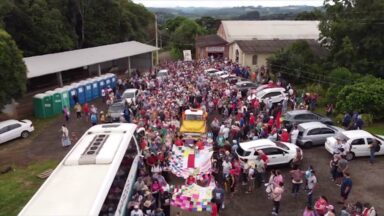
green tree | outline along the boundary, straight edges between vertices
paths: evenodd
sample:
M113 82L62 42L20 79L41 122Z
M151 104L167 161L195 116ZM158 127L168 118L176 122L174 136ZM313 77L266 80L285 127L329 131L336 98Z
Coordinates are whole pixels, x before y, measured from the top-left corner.
M68 50L75 47L74 37L68 29L65 23L65 18L57 8L52 8L46 0L26 0L24 1L17 1L12 8L12 10L5 15L4 20L5 28L13 37L18 45L24 52L25 56L37 55Z
M178 59L182 58L182 50L189 50L194 51L194 47L195 37L199 35L205 34L205 30L197 23L194 20L178 18L174 18L178 20L170 21L170 24L171 22L170 28L174 29L173 33L171 35L171 43L172 51L171 53L173 58ZM175 26L176 23L178 23L178 26Z
M304 11L296 15L295 20L319 20L321 19L323 15L321 11L318 9L316 9L312 11Z
M353 84L346 85L338 92L337 96L337 100L336 107L338 111L344 112L353 111L357 111L361 113L365 113L373 115L374 119L383 119L384 115L382 111L384 108L384 101L382 100L384 97L384 80L379 78L369 77L365 77Z
M13 99L20 98L24 93L26 89L26 68L22 58L22 54L9 34L4 31L5 30L0 29L0 108L2 108L7 104Z
M306 41L297 41L286 48L281 50L271 57L267 59L269 67L274 74L278 74L285 79L296 84L312 82L324 80L322 68L320 66L320 59L314 54L309 45Z
M222 20L218 19L208 16L204 16L196 20L196 22L207 32L205 33L211 34L215 34L217 31L221 23L221 21Z
M384 7L384 0L327 0L325 3L325 12L323 17L319 26L321 33L321 40L324 45L329 47L330 51L329 61L333 62L334 66L348 67L353 72L366 73L384 77L384 47L384 29L382 24Z

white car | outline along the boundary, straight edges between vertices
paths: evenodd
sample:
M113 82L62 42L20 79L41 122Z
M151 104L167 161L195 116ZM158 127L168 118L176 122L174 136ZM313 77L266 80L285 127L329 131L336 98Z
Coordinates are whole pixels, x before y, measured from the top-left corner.
M8 120L0 122L0 144L20 137L25 138L27 138L34 129L34 127L31 121L29 120L20 120L22 121L14 120Z
M157 78L160 79L167 78L169 74L168 75L168 70L166 69L161 69L163 70L159 70L156 75Z
M226 71L218 71L214 73L213 76L215 77L219 77L227 75L228 75L230 74Z
M268 101L271 100L273 104L274 103L279 103L283 101L287 96L286 97L285 89L280 87L276 87L278 88L267 88L260 91L256 93L256 99L260 101L261 103L262 101L266 104L268 104Z
M136 101L139 95L140 95L140 91L137 89L131 88L133 89L129 89L125 90L123 94L122 95L122 99L128 102L129 103L133 101L135 104L136 102Z
M268 139L261 139L257 140L240 143L238 149L237 147L236 153L240 159L247 160L255 160L258 155L258 150L262 150L268 156L269 160L268 165L274 165L289 164L295 159L297 155L297 151L300 151L302 156L303 154L302 150L294 144L284 142L272 141Z
M216 72L219 72L219 70L212 68L208 69L207 69L204 71L206 75L210 76L214 76Z
M332 154L339 153L341 147L348 146L349 149L343 149L343 151L348 151L346 154L346 159L351 160L356 157L370 156L370 150L369 145L373 143L374 140L376 140L380 146L380 151L376 152L375 155L384 155L384 136L373 135L370 133L363 130L350 130L348 131L344 131L340 133L335 136L327 138L325 144L325 148L328 152ZM344 145L338 144L338 140L343 140L347 142Z

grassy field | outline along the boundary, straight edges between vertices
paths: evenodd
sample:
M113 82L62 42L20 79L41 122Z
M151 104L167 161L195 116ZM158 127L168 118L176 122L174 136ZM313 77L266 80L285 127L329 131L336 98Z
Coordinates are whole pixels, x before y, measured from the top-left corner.
M12 216L17 214L28 201L44 181L36 176L40 173L48 169L56 167L59 161L45 161L33 164L27 167L16 167L14 171L6 173L7 174L0 175L0 216Z

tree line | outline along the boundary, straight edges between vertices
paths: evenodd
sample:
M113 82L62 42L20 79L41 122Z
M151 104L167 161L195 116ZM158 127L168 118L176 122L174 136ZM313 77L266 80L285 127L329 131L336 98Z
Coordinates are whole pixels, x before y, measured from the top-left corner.
M3 0L0 4L0 18L2 26L13 38L18 46L23 52L25 56L31 56L76 49L97 46L131 40L137 40L141 42L146 42L154 38L154 15L143 6L134 3L128 0Z
M142 5L133 3L131 0L0 0L0 109L12 99L16 99L22 96L26 89L26 68L22 59L24 57L46 54L115 43L133 40L141 42L154 44L155 29L154 28L155 16Z
M314 90L322 93L322 102L334 104L339 113L355 111L368 114L372 119L384 119L384 115L381 111L384 107L384 79L384 25L383 21L384 13L384 0L327 0L324 7L324 11L317 10L312 13L308 12L301 14L299 19L312 19L317 16L320 21L320 34L319 41L328 51L327 55L317 57L306 42L300 41L277 53L268 60L271 71L296 84L307 85L308 91Z

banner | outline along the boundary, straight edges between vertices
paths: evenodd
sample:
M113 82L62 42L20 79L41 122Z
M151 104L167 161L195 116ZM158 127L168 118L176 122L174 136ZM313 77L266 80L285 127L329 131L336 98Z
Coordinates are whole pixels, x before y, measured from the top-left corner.
M183 50L184 61L192 61L192 57L191 50Z
M172 195L171 205L178 207L185 210L199 212L206 211L211 212L212 208L211 207L212 192L215 186L213 185L206 187L202 187L195 184L191 184L193 185L185 186L185 185L180 188L173 191L173 197Z
M179 177L188 178L189 175L192 175L198 178L201 178L203 174L207 174L211 173L212 166L211 162L211 158L213 153L212 148L208 148L201 150L197 150L184 146L179 146L173 145L172 150L172 155L170 159L170 169L172 173Z

